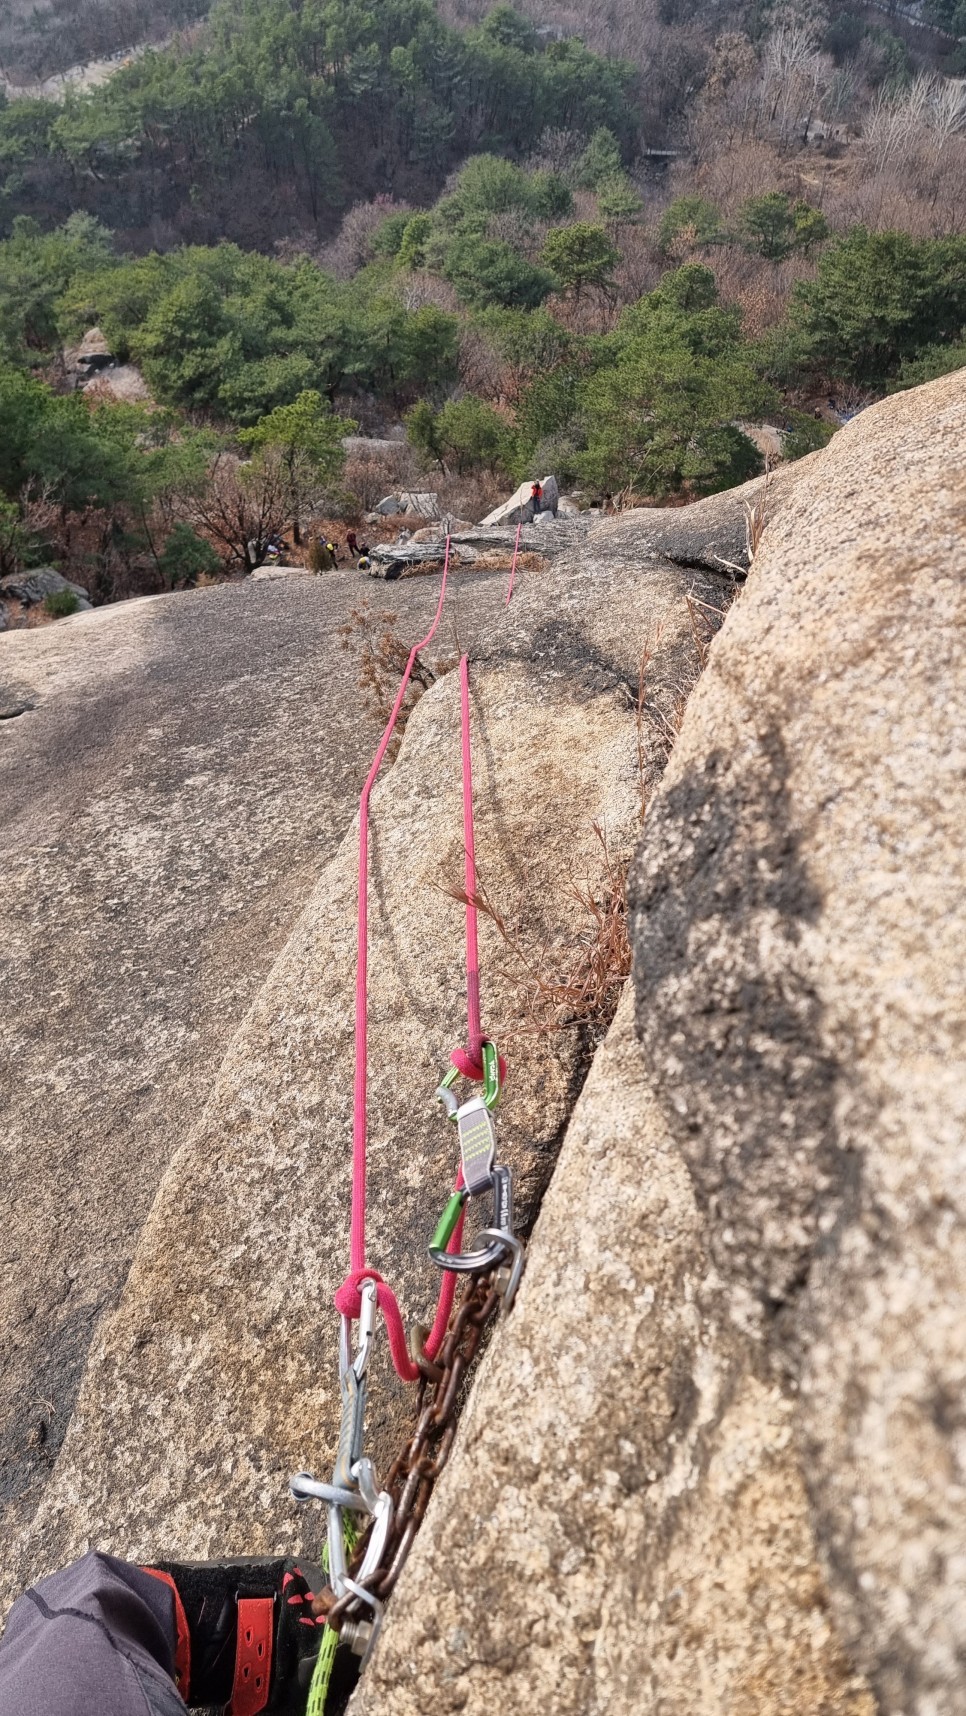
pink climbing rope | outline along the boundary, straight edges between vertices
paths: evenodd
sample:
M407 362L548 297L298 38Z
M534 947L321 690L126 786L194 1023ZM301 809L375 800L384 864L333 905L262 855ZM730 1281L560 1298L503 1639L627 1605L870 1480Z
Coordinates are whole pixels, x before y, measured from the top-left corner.
M352 1203L349 1274L335 1296L335 1308L344 1316L357 1319L361 1310L360 1282L369 1278L377 1283L377 1300L385 1321L390 1354L398 1375L405 1381L417 1381L422 1374L409 1355L401 1314L393 1291L378 1272L366 1265L368 1009L368 917L369 805L371 792L394 730L417 655L431 641L439 626L445 599L450 560L450 541L447 537L441 592L434 620L425 637L411 650L390 717L366 780L360 800L354 1102ZM485 1041L481 1023L476 864L471 751L468 657L464 654L460 660L461 735L464 849L464 885L466 913L468 1049L454 1049L451 1061L469 1081L483 1079L482 1049ZM432 1360L441 1345L450 1320L457 1284L457 1274L444 1270L433 1325L424 1345L425 1355ZM462 1244L464 1217L461 1213L447 1248L456 1253ZM458 1191L463 1185L461 1168L454 1185ZM505 1064L500 1057L500 1080L505 1077ZM511 580L517 563L515 548Z
M470 732L469 684L468 656L464 653L460 662L461 727L464 849L464 889L467 899L466 911L468 1050L471 1060L481 1068L471 1076L482 1078L482 1036L476 893L477 888Z
M509 583L505 600L505 607L508 606L513 592L519 552L520 539L522 528L522 520L517 527L513 556L511 566Z
M450 1061L466 1079L476 1082L483 1081L482 1047L486 1039L482 1029L478 940L477 875L476 868L470 718L468 657L465 653L460 662L462 782L463 790L464 878L466 937L468 1044L467 1049L455 1048ZM505 1079L505 1063L500 1056L500 1080Z
M369 807L372 790L393 734L418 653L430 643L439 626L445 600L450 564L450 541L447 537L441 589L435 616L427 634L411 650L390 715L360 796L360 822L358 879L357 964L355 1011L355 1061L353 1131L353 1168L350 1243L350 1272L335 1296L335 1305L341 1315L356 1319L361 1312L360 1282L369 1277L377 1282L377 1300L385 1320L391 1355L398 1375L405 1381L416 1381L421 1373L409 1357L401 1315L395 1296L380 1274L366 1265L368 1023L368 921ZM426 1353L432 1357L442 1338L451 1309L456 1285L455 1277L446 1272L442 1279L440 1301ZM442 1317L442 1330L433 1344ZM451 1243L459 1244L456 1230Z

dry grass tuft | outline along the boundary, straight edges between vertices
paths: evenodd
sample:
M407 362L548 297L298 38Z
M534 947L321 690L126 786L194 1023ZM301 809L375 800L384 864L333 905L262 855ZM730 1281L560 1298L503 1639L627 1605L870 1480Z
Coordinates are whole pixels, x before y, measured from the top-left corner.
M762 539L769 515L771 469L766 465L765 477L754 503L744 502L747 566L742 566L718 555L712 556L724 568L744 580L752 567Z
M443 893L464 906L470 903L494 925L506 953L498 973L517 1000L508 1034L580 1031L584 1050L591 1053L609 1029L631 966L626 890L629 854L614 852L604 828L596 821L592 827L603 861L596 882L570 875L564 886L572 928L561 939L532 928L542 916L531 900L521 900L512 914L495 903L481 876L473 897L459 883L445 880L436 884ZM669 756L683 720L688 698L707 662L710 644L724 617L722 610L693 593L686 597L687 619L694 645L691 671L679 683L652 685L652 666L662 638L662 625L645 642L639 662L636 714L640 820L644 820L655 769L655 743L662 762ZM396 629L396 615L364 606L355 610L339 633L341 648L360 651L359 685L370 709L384 722L388 717L410 652ZM462 649L456 637L454 655L431 666L418 656L390 754L394 757L409 714L421 695L458 661ZM526 555L519 562L540 570L545 563L541 556ZM762 527L749 520L749 542ZM500 564L508 568L509 554Z
M746 538L749 566L749 571L757 554L768 518L770 496L771 470L766 468L764 481L753 506L745 502L746 528Z
M388 721L409 656L411 647L397 631L398 616L390 610L375 611L365 604L352 610L347 621L338 628L339 647L346 652L359 651L358 685L367 709L384 724ZM391 762L395 758L409 717L423 693L456 664L462 652L458 635L454 629L453 639L454 655L439 659L434 667L417 654L394 734L387 753Z
M475 571L504 571L509 574L512 564L512 549L495 549L490 551L481 552L478 558L469 569ZM542 572L547 570L549 562L545 556L534 552L526 552L519 555L517 561L517 571Z
M663 771L681 728L689 699L707 664L711 643L724 620L728 603L721 608L691 592L685 598L688 624L693 644L692 665L684 676L674 682L652 687L651 666L663 632L663 625L658 625L652 637L646 639L639 660L635 717L636 721L639 812L641 823L645 819L650 792L653 767L653 749L656 741Z
M471 563L461 564L458 558L453 559L453 569L468 573L485 572L510 572L512 561L512 550L499 548L483 552ZM441 570L441 562L437 559L417 562L407 565L401 575L402 579L439 575ZM544 572L549 563L546 557L536 553L525 553L518 556L517 567L518 571Z
M604 829L595 821L593 829L603 855L603 879L597 886L570 876L565 892L579 907L579 921L572 936L561 945L511 928L502 912L491 899L481 879L472 897L458 884L442 883L442 891L462 905L471 903L494 924L510 958L498 973L516 994L520 1033L544 1033L566 1029L582 1029L594 1045L604 1037L617 1008L622 988L631 968L631 950L627 924L626 883L628 859L613 855ZM533 922L533 912L520 910L520 923Z

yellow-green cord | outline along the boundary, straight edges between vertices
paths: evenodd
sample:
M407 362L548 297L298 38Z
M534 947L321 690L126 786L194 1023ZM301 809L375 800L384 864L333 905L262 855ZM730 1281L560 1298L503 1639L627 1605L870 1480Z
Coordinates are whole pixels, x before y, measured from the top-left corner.
M331 1628L327 1626L323 1629L321 1647L317 1657L310 1686L305 1716L323 1716L340 1636ZM358 1530L351 1515L346 1514L343 1519L343 1531L346 1554L350 1555L358 1540ZM328 1551L326 1546L323 1555L323 1564L328 1571Z
M316 1661L310 1686L305 1716L324 1716L325 1707L338 1643L338 1634L331 1628L327 1626L323 1629L321 1647Z

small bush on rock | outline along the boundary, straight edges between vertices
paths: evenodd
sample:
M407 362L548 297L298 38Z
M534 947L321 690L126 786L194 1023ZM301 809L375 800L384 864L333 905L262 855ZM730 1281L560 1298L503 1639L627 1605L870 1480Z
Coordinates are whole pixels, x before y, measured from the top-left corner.
M59 618L71 616L77 612L79 607L79 598L75 592L69 589L62 589L47 596L44 601L44 610L51 618Z

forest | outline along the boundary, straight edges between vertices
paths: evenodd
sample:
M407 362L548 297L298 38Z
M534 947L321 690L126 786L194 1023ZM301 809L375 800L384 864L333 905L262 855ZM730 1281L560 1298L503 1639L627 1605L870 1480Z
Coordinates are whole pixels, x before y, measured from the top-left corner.
M966 363L966 98L955 70L966 22L946 0L929 0L927 31L842 9L730 8L692 28L686 4L667 0L654 24L657 44L679 43L675 75L689 67L686 94L629 29L588 41L500 5L480 19L441 15L425 0L389 0L371 13L357 0L291 7L280 0L219 0L206 25L118 71L103 87L55 101L6 99L0 116L0 574L40 562L60 565L102 601L247 566L250 542L318 516L350 518L372 503L371 476L342 446L347 433L405 432L409 465L467 509L509 482L549 471L590 493L659 502L727 487L762 468L750 423L780 428L787 458L820 446L844 417L880 395ZM97 326L115 358L143 376L145 399L116 399L107 378L80 391L64 356ZM627 57L602 53L619 37Z

